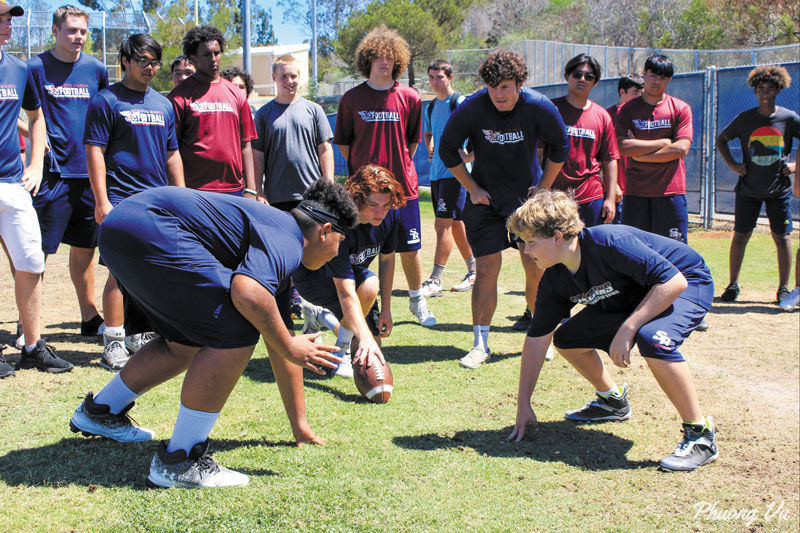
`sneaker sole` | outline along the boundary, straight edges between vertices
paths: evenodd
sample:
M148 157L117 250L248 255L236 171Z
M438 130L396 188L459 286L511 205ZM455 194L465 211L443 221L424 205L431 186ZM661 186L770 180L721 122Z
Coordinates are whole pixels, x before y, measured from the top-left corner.
M607 417L599 418L586 418L574 417L574 415L565 414L565 418L574 422L596 423L613 422L623 422L628 420L632 417L632 412L629 412L626 416L622 417L613 415Z
M206 486L181 483L172 483L164 482L160 483L152 477L152 474L148 474L146 481L146 485L151 488L158 489L180 488L193 489L227 488L230 487L241 487L249 485L249 477L246 482L241 484L220 486Z
M66 368L40 368L35 365L20 365L14 370L22 370L35 369L41 372L53 373L54 374L67 372L71 371L75 366L71 366Z
M76 425L71 418L69 425L70 431L74 433L78 433L80 432L82 436L87 437L97 437L103 439L112 440L112 441L125 443L130 442L146 442L153 439L155 435L151 435L150 439L128 440L120 440L115 438L100 434L96 433L83 429Z
M105 362L105 361L101 360L100 365L102 367L107 370L114 372L119 372L125 366L123 365L118 368L115 368Z
M659 464L659 470L666 472L690 472L708 464L715 461L719 455L719 450L717 453L709 458L705 461L699 465L693 468L686 469L682 469L670 468Z
M472 286L471 286L467 288L461 288L451 287L451 292L465 292L470 290L474 287Z

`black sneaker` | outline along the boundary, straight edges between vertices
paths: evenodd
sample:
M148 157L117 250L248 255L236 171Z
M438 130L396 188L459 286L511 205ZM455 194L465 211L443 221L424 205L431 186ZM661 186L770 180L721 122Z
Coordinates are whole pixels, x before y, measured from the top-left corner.
M0 379L15 376L14 367L7 361L2 353L4 346L0 346Z
M104 321L102 317L98 314L88 321L81 321L81 336L90 337L94 337L102 335L101 327L104 326Z
M217 464L208 452L209 444L207 440L193 446L188 455L183 449L172 452L167 452L167 441L162 441L159 445L155 455L152 460L147 481L149 485L164 488L172 487L195 488L237 487L246 485L250 482L248 476L225 468Z
M677 446L674 452L660 462L660 467L667 471L690 471L716 460L718 456L718 449L715 442L715 434L712 417L706 417L709 427L700 429L697 425L683 423L683 439Z
M511 326L514 331L520 331L527 330L530 326L532 318L530 308L526 306L525 311L519 319Z
M588 403L582 408L566 412L566 418L575 421L588 422L623 421L628 419L632 416L632 411L627 397L628 391L628 387L626 383L623 387L623 393L621 397L611 396L604 398L598 394L596 399Z
M34 349L29 352L23 348L20 360L17 364L16 370L33 368L52 373L59 373L71 371L74 365L58 356L52 346L46 344L45 339L39 339L36 343Z
M780 305L785 299L789 297L791 293L787 287L783 286L778 289L778 290L776 294L777 303Z
M720 299L727 302L731 302L735 301L738 297L740 293L740 285L736 282L731 282L724 291L720 297Z

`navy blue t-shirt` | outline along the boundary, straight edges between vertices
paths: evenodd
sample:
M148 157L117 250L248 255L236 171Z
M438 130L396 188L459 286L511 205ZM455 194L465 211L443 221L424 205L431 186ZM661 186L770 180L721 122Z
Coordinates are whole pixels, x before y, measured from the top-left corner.
M32 73L36 90L42 103L43 112L46 120L48 142L51 149L46 156L46 170L60 174L62 178L88 178L88 174L83 139L85 120L90 100L96 93L108 86L107 73L105 67L99 60L84 52L75 63L66 63L56 59L50 51L46 51L30 59L28 63Z
M540 138L549 146L549 159L555 162L564 162L568 153L568 143L565 125L556 107L544 95L530 88L521 88L518 103L511 111L501 112L496 109L485 89L471 96L451 114L440 139L439 154L446 167L451 168L459 165L462 161L458 151L466 140L470 141L476 157L471 174L478 185L488 191L492 198L491 205L495 211L504 216L510 216L526 198L528 188L539 180L533 169L536 163L536 148Z
M104 157L106 165L108 197L113 205L125 198L146 189L168 185L166 169L167 152L178 150L173 106L167 98L148 87L146 92L135 91L117 83L96 94L90 103L85 125L84 144L106 147Z
M608 312L632 312L652 287L665 282L681 272L689 284L680 296L706 309L710 309L713 296L713 278L702 257L689 246L680 242L624 225L602 225L583 230L578 236L582 262L574 275L561 263L546 269L539 286L534 315L527 336L538 337L552 332L576 304L595 305Z
M21 108L31 111L40 108L40 101L34 89L31 75L28 66L22 61L6 52L0 58L0 182L11 183L16 183L20 181L24 173L24 166L20 157L20 148L17 121Z

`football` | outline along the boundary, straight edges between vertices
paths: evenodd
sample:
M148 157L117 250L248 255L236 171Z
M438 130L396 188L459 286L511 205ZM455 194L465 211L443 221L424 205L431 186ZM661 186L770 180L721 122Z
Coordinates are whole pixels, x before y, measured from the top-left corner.
M367 399L374 403L387 403L392 395L393 389L393 378L391 370L388 363L381 364L377 357L372 356L368 367L363 364L353 364L354 376L354 380L358 390Z

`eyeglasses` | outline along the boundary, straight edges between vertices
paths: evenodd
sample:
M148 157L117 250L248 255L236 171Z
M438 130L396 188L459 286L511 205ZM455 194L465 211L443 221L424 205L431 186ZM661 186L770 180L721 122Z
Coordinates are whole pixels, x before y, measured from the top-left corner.
M151 60L141 57L137 57L133 59L140 68L145 68L149 66L155 69L162 66L162 62L158 60Z
M577 70L573 70L570 74L573 79L578 80L584 79L588 82L596 81L597 76L594 74L589 72Z

